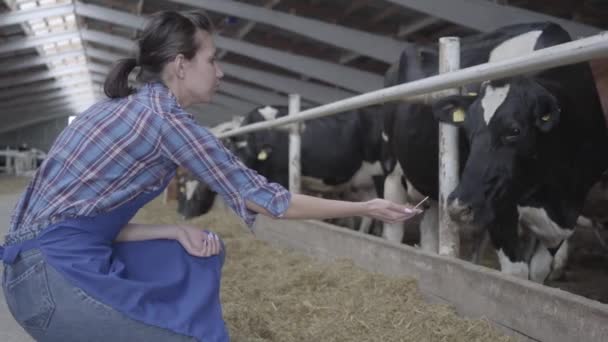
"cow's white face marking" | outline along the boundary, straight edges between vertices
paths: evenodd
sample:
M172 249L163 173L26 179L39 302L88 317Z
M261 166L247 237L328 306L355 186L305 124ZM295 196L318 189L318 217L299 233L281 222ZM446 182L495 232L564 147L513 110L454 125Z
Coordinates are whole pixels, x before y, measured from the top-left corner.
M275 119L279 111L275 108L270 106L266 106L257 110L263 116L266 121Z
M518 278L528 279L529 271L528 265L524 262L512 262L504 253L501 248L497 253L501 268L501 272L520 277Z
M191 200L193 196L195 191L197 188L199 184L199 181L195 180L189 180L191 181L186 181L185 185L186 187L186 198L187 200Z
M492 50L489 57L489 62L496 62L528 54L533 51L542 32L540 29L535 31L532 31L516 36L503 42ZM509 91L509 86L507 85L503 87L496 88L488 86L482 102L482 106L484 111L484 120L488 125L499 106L503 103L507 96Z
M525 55L533 51L542 32L540 29L535 31L531 31L514 37L505 41L493 49L491 53L490 52L489 62L495 62Z
M524 225L526 227L531 230L534 234L543 244L549 248L555 248L564 240L568 239L573 234L573 229L569 229L561 227L556 223L550 219L547 213L543 208L523 207L518 206L519 218Z
M503 104L507 97L511 86L508 84L502 87L493 87L492 85L488 85L485 90L485 93L481 103L483 109L483 113L484 119L487 125L495 114L498 108Z

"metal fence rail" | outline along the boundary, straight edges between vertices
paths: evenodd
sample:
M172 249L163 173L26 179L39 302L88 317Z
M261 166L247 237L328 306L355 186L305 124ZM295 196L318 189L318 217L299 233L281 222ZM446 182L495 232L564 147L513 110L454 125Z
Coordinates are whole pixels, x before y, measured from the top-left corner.
M441 38L439 42L439 75L371 92L300 112L298 95L290 95L288 116L245 126L217 135L221 138L272 128L289 124L289 189L296 193L300 191L301 168L300 155L301 142L300 137L300 126L303 121L327 116L365 106L396 100L415 102L427 102L458 92L458 87L471 83L495 79L584 61L608 54L608 33L603 33L598 35L536 51L527 55L498 62L487 63L459 70L460 56L459 38L449 37ZM459 257L459 227L447 214L447 198L457 185L459 177L458 138L458 130L453 126L439 123L439 183L438 226L424 230L424 239L421 232L421 249L455 257Z
M223 138L308 120L371 105L397 100L418 101L427 101L442 95L433 93L443 90L462 86L471 83L502 78L574 63L581 62L596 58L608 56L608 32L604 32L597 35L535 51L530 54L498 62L486 63L464 69L374 91L300 112L297 116L288 116L269 121L252 124L218 135L218 137Z

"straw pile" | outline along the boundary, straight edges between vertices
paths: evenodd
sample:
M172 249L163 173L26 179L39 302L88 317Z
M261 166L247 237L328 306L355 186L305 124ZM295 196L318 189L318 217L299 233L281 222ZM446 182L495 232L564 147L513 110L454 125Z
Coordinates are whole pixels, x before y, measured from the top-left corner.
M324 263L284 250L274 248L254 238L231 213L222 208L216 208L209 214L191 221L186 224L207 228L220 234L227 247L227 258L223 273L222 296L224 314L234 342L278 341L282 342L303 341L515 341L493 329L486 320L469 320L458 317L451 308L440 305L430 305L423 301L414 280L388 277L363 271L346 260L330 263ZM157 199L140 211L134 221L144 223L183 223L176 214L174 205L164 206Z

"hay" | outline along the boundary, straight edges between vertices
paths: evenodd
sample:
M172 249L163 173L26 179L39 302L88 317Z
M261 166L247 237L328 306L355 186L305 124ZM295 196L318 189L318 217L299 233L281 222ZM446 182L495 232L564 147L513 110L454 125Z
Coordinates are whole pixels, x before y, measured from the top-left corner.
M450 307L439 305L431 305L423 301L414 280L389 277L364 271L356 267L349 260L341 260L334 263L323 263L285 250L273 248L249 234L235 216L221 208L216 208L209 214L188 222L188 224L207 228L216 232L224 239L228 253L223 273L222 296L224 315L234 341L382 341L516 341L499 333L485 320L471 320L458 317ZM182 223L175 212L175 205L163 206L159 200L155 200L139 212L135 220L144 223Z
M233 214L222 208L215 208L212 213L186 223L216 231L224 239L228 253L223 273L222 296L224 314L234 342L291 341L453 341L516 341L499 333L485 320L471 320L458 317L451 308L443 305L430 305L423 301L415 281L411 279L389 277L364 271L356 267L348 260L342 260L332 263L324 263L281 249L272 248L267 244L254 238ZM178 218L174 202L167 206L157 199L141 210L135 218L136 222L146 223L187 224ZM0 194L11 194L20 193L28 183L29 178L0 176Z

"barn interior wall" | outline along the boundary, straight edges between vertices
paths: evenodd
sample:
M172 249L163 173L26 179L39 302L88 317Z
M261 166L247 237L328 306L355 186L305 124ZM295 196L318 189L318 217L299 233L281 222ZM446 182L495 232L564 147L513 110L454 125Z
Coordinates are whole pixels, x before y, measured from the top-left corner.
M44 151L48 151L54 141L59 134L68 124L68 118L66 117L55 119L35 125L29 126L13 131L2 134L0 134L0 145L21 145L25 143L30 147L36 148Z

